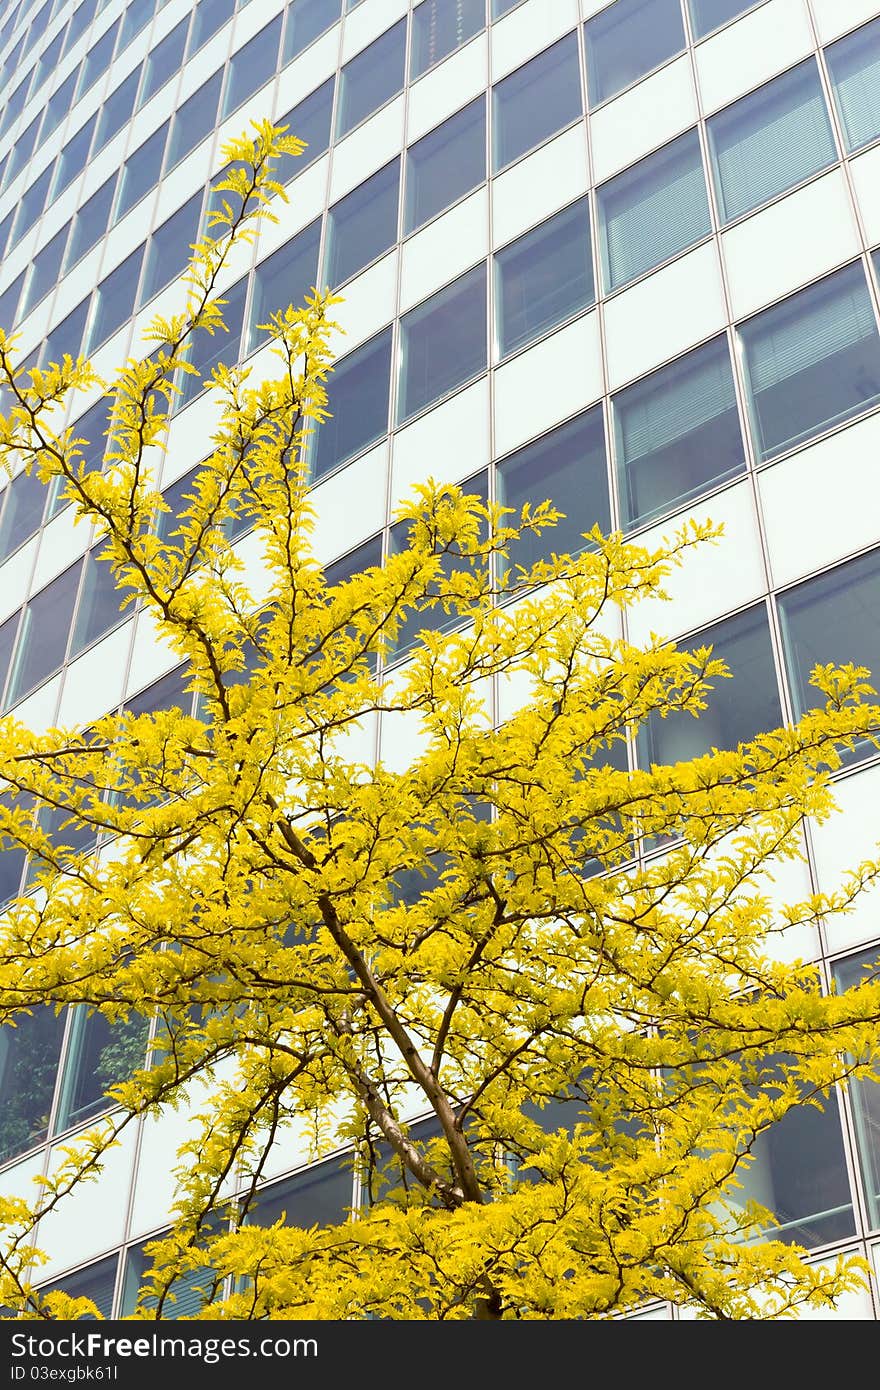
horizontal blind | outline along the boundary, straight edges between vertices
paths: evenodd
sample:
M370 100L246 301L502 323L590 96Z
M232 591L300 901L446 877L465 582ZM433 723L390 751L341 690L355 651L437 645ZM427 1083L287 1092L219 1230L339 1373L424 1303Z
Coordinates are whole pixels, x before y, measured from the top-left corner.
M619 411L620 434L625 462L631 463L661 450L735 408L736 402L731 366L725 343L721 352L716 344L694 355L695 361L678 367L676 376L668 369L658 374L649 391L640 387L638 394L626 401L627 391L615 409Z
M880 21L875 21L827 49L827 59L848 149L852 152L880 136Z
M812 59L709 122L709 133L719 202L724 220L729 221L765 202L835 161L836 155L830 123L815 63Z
M600 190L600 210L607 288L616 288L689 246L710 232L709 209L701 156L696 132L691 132Z
M795 297L790 303L770 313L765 321L758 320L744 330L749 376L753 391L758 394L870 338L877 338L877 329L866 286L860 269L853 267L827 282Z

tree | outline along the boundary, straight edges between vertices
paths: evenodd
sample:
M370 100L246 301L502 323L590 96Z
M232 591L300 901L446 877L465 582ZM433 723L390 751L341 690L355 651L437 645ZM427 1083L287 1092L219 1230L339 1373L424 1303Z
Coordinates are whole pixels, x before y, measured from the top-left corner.
M193 337L223 331L218 280L230 246L272 215L272 157L302 146L265 125L226 148L225 200L193 256L182 315L152 323L149 354L100 385L112 408L105 471L89 470L74 432L53 429L59 403L98 380L84 359L23 372L11 340L0 336L0 363L10 400L0 436L5 457L59 483L78 515L94 523L124 602L141 604L185 663L198 717L173 708L36 734L9 715L1 724L2 842L33 857L36 889L8 908L0 948L0 1021L12 1027L39 1006L83 1005L119 1029L105 1062L115 1108L81 1138L31 1202L7 1199L0 1300L30 1317L82 1315L88 1302L36 1291L41 1263L29 1244L37 1220L98 1170L109 1147L135 1118L183 1101L201 1078L201 1112L181 1156L179 1202L171 1235L155 1244L140 1315L168 1316L176 1277L201 1269L208 1315L225 1317L608 1318L654 1296L692 1305L703 1317L773 1317L832 1300L864 1276L858 1260L811 1268L800 1249L770 1235L773 1215L743 1198L739 1186L758 1138L796 1106L820 1105L835 1084L878 1074L880 985L823 995L814 966L773 959L772 932L843 910L879 871L862 864L835 894L774 908L766 884L775 864L799 854L801 820L833 812L831 774L857 740L876 739L878 715L864 669L817 670L824 703L794 726L682 762L627 771L617 754L645 721L702 711L725 668L706 648L688 652L658 638L639 648L610 634L609 613L661 592L664 577L713 531L692 523L654 552L593 530L581 553L516 565L524 537L541 535L559 516L546 502L515 517L451 486L428 484L401 512L409 540L381 564L333 583L315 558L304 439L325 418L334 296L319 292L271 317L278 376L255 385L240 367L212 372L219 422L190 494L161 541L155 459ZM347 1223L309 1229L247 1222L272 1143L293 1123L310 1136L313 1157L348 1143L370 1199ZM233 519L254 526L268 577L259 596L248 591L227 537ZM379 713L398 739L399 755L370 761L357 734ZM496 726L488 702L493 683L516 693L516 710ZM155 1020L148 1066L136 1064L144 1018ZM226 1199L232 1172L245 1173L238 1203Z

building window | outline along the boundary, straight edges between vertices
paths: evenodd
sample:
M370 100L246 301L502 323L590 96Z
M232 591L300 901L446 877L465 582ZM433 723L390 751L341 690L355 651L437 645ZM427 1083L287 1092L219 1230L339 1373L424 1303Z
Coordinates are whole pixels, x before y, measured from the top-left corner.
M77 93L77 101L89 90L106 70L111 60L119 23L118 19L89 50L80 67L80 81Z
M855 263L760 314L741 327L751 420L759 458L766 461L841 423L880 401L880 340L861 264Z
M58 1113L54 1129L58 1132L82 1123L109 1108L113 1102L105 1095L108 1088L128 1080L137 1069L145 1065L148 1028L147 1021L138 1014L112 1024L99 1013L90 1013L83 1006L73 1009L62 1076Z
M685 35L679 0L618 0L585 24L588 87L591 107L597 106L685 49Z
M318 427L313 437L312 470L315 480L385 436L388 430L392 332L390 327L340 361L327 379L328 408L333 414Z
M866 1202L869 1228L876 1229L880 1224L880 1084L870 1080L855 1080L850 1082L848 1090L852 1108L859 1163ZM836 962L833 972L838 990L845 990L877 978L877 947Z
M288 63L335 23L340 17L342 8L341 0L291 0L287 10L283 63Z
M492 0L491 16L493 20L501 17L521 2L521 0Z
M71 427L71 438L79 441L76 448L79 455L77 466L88 471L100 471L108 445L109 416L113 404L109 397L100 397Z
M89 350L93 352L127 321L133 312L144 251L143 244L133 252L103 280L96 290L92 326L89 341Z
M235 9L235 0L199 0L195 7L189 46L188 59L201 49L231 18Z
M339 96L336 134L338 138L346 134L401 91L404 81L406 34L406 20L402 19L341 68L339 80Z
M125 161L120 172L118 193L113 222L118 222L142 198L155 188L160 176L170 122L160 127ZM108 182L111 187L111 198L113 179Z
M493 166L495 173L582 116L582 98L576 34L569 34L496 84L492 89L493 107Z
M59 1291L73 1298L88 1298L94 1303L103 1318L107 1318L111 1315L118 1262L118 1256L114 1254L85 1268L41 1286L39 1292L43 1295L51 1291Z
M703 37L756 6L762 0L723 0L688 0L692 27L695 39L699 39Z
M109 140L113 138L131 117L133 110L140 80L141 69L139 65L105 100L101 110L95 144L95 152L100 151Z
M410 146L406 155L405 233L413 232L486 180L486 111L485 96L481 96Z
M257 92L274 77L278 63L282 16L278 16L231 56L228 68L223 106L223 116L229 115Z
M139 101L140 108L179 71L183 61L189 21L188 17L179 22L150 52L146 59L144 79Z
M69 221L43 248L33 260L22 307L22 318L54 288L61 276L61 271L70 225Z
M18 307L26 272L22 272L0 296L0 326L8 334L21 317L18 313Z
M28 473L19 473L8 485L0 496L0 564L36 533L40 526L46 502L47 488L38 478L35 467Z
M711 232L710 214L698 134L693 129L612 179L598 190L599 222L604 281L608 291L618 288L695 244Z
M401 370L398 406L398 423L404 422L468 380L486 370L486 264L481 264L401 318Z
M593 303L595 299L588 201L583 198L549 219L497 254L495 258L499 352L503 357L524 346L550 329Z
M783 721L766 607L760 603L746 611L708 627L678 644L684 649L712 646L713 655L726 663L731 676L714 680L706 698L706 707L696 719L681 710L664 718L652 714L640 728L638 735L639 762L646 768L654 764L667 765L701 756L713 749L735 750L739 744L751 741L759 734L779 728Z
M334 94L335 78L331 77L284 116L275 124L288 128L285 134L304 140L307 148L298 156L283 154L277 160L274 176L277 182L285 184L301 172L326 151L329 145Z
M69 271L104 235L108 226L116 179L115 173L77 211L73 219L71 235L66 257L65 272Z
M70 648L70 656L74 657L117 625L122 619L121 604L122 594L115 583L110 562L99 558L97 547L89 551L83 560L84 572L75 625Z
M643 523L666 511L681 507L712 487L744 471L745 457L737 409L733 376L727 340L724 335L618 393L612 400L615 428L617 482L623 524L629 528Z
M811 59L745 97L709 120L708 132L716 194L722 222L728 222L774 198L805 179L834 163L837 157L832 131L815 61Z
M601 406L597 406L560 426L520 449L497 465L496 474L499 503L514 510L508 524L515 524L523 506L527 503L532 507L549 500L563 515L556 525L544 529L540 534L526 532L509 546L509 564L527 568L556 554L577 554L585 547L584 534L597 525L605 535L611 527L604 426Z
M180 409L201 393L210 378L214 368L222 363L235 364L239 361L247 283L246 276L224 293L222 310L226 331L215 331L212 335L202 328L196 330L190 339L189 360L196 369L196 373L181 373L178 382L181 392L175 408Z
M306 295L316 285L321 222L319 217L266 259L258 264L254 275L247 349L252 349L265 339L265 334L260 331L273 313L302 305Z
M839 40L825 50L834 95L844 132L847 149L852 152L880 137L880 18Z
M39 354L39 364L42 369L52 362L61 364L65 355L69 355L74 361L81 354L87 325L90 299L86 298L60 324L53 328L42 344Z
M247 1210L247 1223L265 1227L272 1225L281 1220L287 1225L306 1228L342 1223L347 1219L353 1200L353 1177L350 1163L331 1159L257 1191Z
M867 667L872 674L872 684L880 684L880 551L874 550L796 586L780 596L778 601L785 656L796 717L825 704L825 698L810 682L812 671L819 664L844 665L850 663ZM851 763L876 751L872 743L865 741L842 754L844 763Z
M162 1318L169 1320L192 1317L205 1307L216 1279L215 1273L207 1264L186 1272L172 1282L162 1304ZM152 1266L152 1259L146 1252L149 1241L128 1250L125 1260L120 1317L125 1318L134 1313L136 1307L156 1309L157 1296L146 1294L138 1305L138 1291L144 1282L146 1273ZM153 1241L168 1235L168 1231L152 1236Z
M16 1028L7 1026L0 1029L0 1163L5 1161L43 1141L47 1135L64 1028L64 1014L56 1014L54 1007L48 1005L36 1007L31 1014L18 1017ZM7 852L0 854L0 886L5 876Z
M172 120L167 152L166 172L177 164L213 132L216 122L222 82L223 71L220 69L177 109Z
M413 9L412 26L411 75L415 79L467 42L485 27L485 0L423 0Z
M57 160L51 198L56 199L85 168L97 118L96 112L86 122L64 146Z
M396 158L330 208L328 215L327 242L324 258L324 281L332 287L337 287L387 251L397 240L400 159Z
M151 235L147 253L145 271L139 298L141 306L183 273L189 263L192 253L192 247L198 237L199 223L203 194L201 188Z
M13 237L13 244L20 241L35 224L42 214L47 201L49 186L53 172L53 166L51 162L24 193L19 202Z

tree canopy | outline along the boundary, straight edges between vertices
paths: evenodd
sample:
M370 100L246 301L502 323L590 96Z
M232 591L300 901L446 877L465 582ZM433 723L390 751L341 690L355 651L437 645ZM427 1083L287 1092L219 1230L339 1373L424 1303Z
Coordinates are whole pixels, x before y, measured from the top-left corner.
M798 1247L772 1235L773 1215L742 1196L757 1138L796 1106L822 1105L838 1082L878 1075L880 986L871 980L843 993L823 992L814 964L780 959L778 932L843 911L878 872L864 863L834 893L780 906L769 886L774 867L802 853L801 821L830 816L840 754L879 729L865 670L817 670L817 708L795 724L683 762L630 768L622 755L646 721L702 712L726 670L708 648L686 651L659 637L639 646L620 636L619 613L651 595L714 531L691 522L656 550L591 531L581 552L517 565L519 538L548 532L558 515L548 502L515 514L441 482L426 485L399 511L406 543L366 570L336 577L316 558L306 441L326 416L335 296L317 291L267 324L277 368L258 382L246 367L217 367L210 382L217 424L190 491L173 517L160 490L164 434L193 338L223 331L223 273L232 244L251 237L284 193L271 177L273 158L302 147L267 124L228 146L222 201L193 257L180 316L153 321L145 354L105 381L85 359L23 370L13 341L0 333L6 404L0 446L10 467L32 469L96 529L122 600L144 611L184 665L194 705L104 715L86 727L30 731L12 713L0 722L0 840L33 862L31 890L7 907L0 932L0 1023L12 1027L37 1007L79 1005L110 1021L125 1063L108 1112L69 1144L65 1161L25 1199L4 1199L0 1302L28 1317L81 1316L89 1303L42 1291L35 1223L95 1173L125 1127L172 1104L194 1106L171 1233L154 1244L138 1317L172 1316L175 1278L202 1269L206 1316L233 1318L609 1318L658 1297L719 1318L777 1317L832 1300L865 1276L854 1258L812 1266ZM349 1149L364 1200L345 1223L303 1226L248 1221L271 1154L283 1142L302 1159ZM104 471L90 466L74 429L58 427L70 396L99 389L111 412ZM256 536L263 562L261 585L248 587L230 529ZM148 1061L126 1054L125 1039L152 1029ZM376 718L382 717L382 757L371 755Z

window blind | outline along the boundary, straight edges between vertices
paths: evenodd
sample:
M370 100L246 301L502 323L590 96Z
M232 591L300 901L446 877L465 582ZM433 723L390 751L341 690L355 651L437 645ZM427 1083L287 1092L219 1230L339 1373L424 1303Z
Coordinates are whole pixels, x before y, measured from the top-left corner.
M844 130L848 150L852 152L880 136L880 19L865 26L830 47L826 52L834 93Z
M616 288L696 242L711 231L708 200L697 133L692 131L613 180L599 192L600 219L607 290Z

